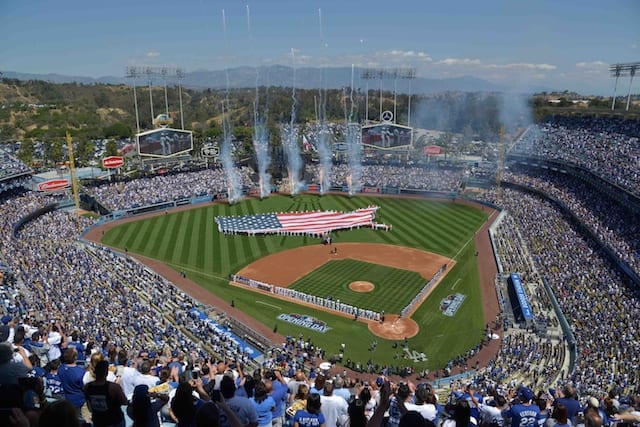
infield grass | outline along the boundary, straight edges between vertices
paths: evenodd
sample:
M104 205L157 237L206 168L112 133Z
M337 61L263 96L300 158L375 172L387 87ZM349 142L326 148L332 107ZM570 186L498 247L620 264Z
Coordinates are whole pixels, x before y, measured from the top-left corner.
M442 368L448 361L474 347L481 340L484 328L478 271L475 254L474 234L488 217L484 211L461 204L417 199L335 195L300 195L295 198L275 195L263 200L247 199L234 205L216 204L123 224L110 230L103 237L102 243L163 261L177 270L184 271L204 288L228 301L234 300L236 309L243 310L270 327L277 326L280 334L310 337L316 345L326 349L328 354L337 353L341 342L347 342L345 357L363 363L371 359L375 364L412 365L416 370ZM381 243L411 247L437 253L456 260L456 264L412 317L420 325L420 333L409 341L409 349L427 355L427 361L416 363L392 346L393 342L372 335L365 324L228 285L228 276L257 259L282 250L319 243L318 238L297 236L261 236L225 235L218 232L214 217L230 215L250 215L265 212L279 212L321 210L351 211L369 205L381 206L375 221L392 225L392 232L377 231L366 228L334 233L337 242L358 242ZM299 327L276 319L280 313L306 314L326 322L331 329L324 334ZM402 307L407 297L396 288L381 286L379 295L370 292L371 301L363 300L362 305L377 304L373 298L384 300L386 313L393 313L387 308L392 304ZM440 300L454 293L463 293L466 298L454 317L445 316L440 309ZM367 274L379 265L361 269L362 273L351 276L351 271L331 262L340 275L349 274L349 280L378 281L367 279ZM325 271L317 270L301 280L337 274L332 267ZM321 291L333 295L340 291L340 286ZM379 342L376 351L368 351L372 340ZM407 274L412 272L384 267ZM368 263L353 261L364 267ZM295 285L307 286L304 282ZM399 272L388 272L392 276Z
M325 298L330 297L353 306L379 312L384 311L388 313L399 313L424 286L425 280L416 272L350 259L330 261L295 282L289 287L307 294ZM371 282L376 287L370 292L362 293L349 290L349 284L355 281L364 281ZM389 298L390 291L394 293L394 298Z

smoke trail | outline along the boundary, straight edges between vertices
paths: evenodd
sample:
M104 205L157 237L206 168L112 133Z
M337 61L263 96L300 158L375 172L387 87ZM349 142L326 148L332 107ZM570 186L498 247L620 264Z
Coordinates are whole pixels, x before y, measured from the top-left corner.
M331 184L332 156L329 146L329 142L328 142L330 134L325 121L322 120L318 137L317 149L320 161L320 169L319 171L321 188L320 189L321 194L324 194L329 191Z
M325 71L324 66L321 66L321 72L319 90L319 106L318 110L319 130L319 136L317 144L317 148L320 162L320 168L319 172L320 180L320 193L324 194L329 191L331 185L332 163L332 155L330 147L330 132L327 125L326 116L327 88L326 90ZM324 40L322 24L322 16L321 9L318 9L319 15L319 21L321 45L324 46Z
M271 191L270 180L271 182L271 176L267 171L271 162L271 158L269 152L269 136L266 124L266 118L267 110L265 106L264 114L260 115L259 67L256 66L255 85L254 117L254 127L253 144L257 159L258 167L259 185L261 198L265 198L269 196ZM253 46L249 5L246 6L247 20L247 26L251 50Z
M269 152L269 137L267 128L263 120L260 119L257 113L257 106L254 115L255 122L254 127L254 139L253 143L258 162L258 169L260 192L260 197L265 198L269 196L271 191L271 176L267 170L271 162L271 158Z
M283 128L283 132L282 139L287 157L290 186L290 195L295 196L299 191L301 186L300 173L303 165L298 144L298 131L296 125L297 106L296 89L296 73L294 49L292 47L291 51L293 67L293 75L292 94L291 96L292 102L290 123L288 127Z
M353 112L354 108L353 91L353 77L354 69L352 65L351 87L349 97L351 105L348 113L346 88L343 88L343 110L345 126L344 131L344 136L347 149L349 172L347 179L348 190L350 197L360 191L362 187L361 180L362 173L361 160L361 148L359 138L359 127L357 123L353 123Z
M233 204L242 200L242 186L241 181L233 160L233 148L232 144L233 138L231 122L229 115L230 107L229 99L230 89L229 68L225 67L226 87L225 99L222 108L222 116L223 138L221 145L221 150L220 157L227 180L228 193L229 203ZM225 12L223 8L222 13L223 28L225 44L227 40Z

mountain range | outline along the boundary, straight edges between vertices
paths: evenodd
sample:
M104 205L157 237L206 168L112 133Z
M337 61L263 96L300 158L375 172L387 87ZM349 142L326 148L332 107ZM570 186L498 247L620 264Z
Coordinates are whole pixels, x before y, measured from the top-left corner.
M426 94L454 91L467 92L510 92L516 89L503 85L496 84L473 76L465 76L449 78L434 78L416 77L412 79L393 78L373 79L366 80L362 78L363 69L347 67L321 68L307 67L293 69L287 66L273 65L257 67L237 67L224 70L197 70L185 73L181 81L183 87L195 89L225 89L228 83L228 88L253 88L257 84L261 86L293 87L304 89L313 89L322 88L329 89L350 88L352 84L356 88L373 90L382 87L386 92L395 90L399 93ZM95 78L83 76L73 76L57 74L34 74L9 71L3 71L0 76L4 78L23 80L41 80L54 83L107 84L131 84L133 79L124 77L106 76ZM136 79L136 83L140 85L148 84L147 76L143 75ZM549 87L528 88L530 92L553 91ZM153 80L153 84L159 85L163 84L161 77L157 76ZM177 81L168 79L169 84L174 85Z

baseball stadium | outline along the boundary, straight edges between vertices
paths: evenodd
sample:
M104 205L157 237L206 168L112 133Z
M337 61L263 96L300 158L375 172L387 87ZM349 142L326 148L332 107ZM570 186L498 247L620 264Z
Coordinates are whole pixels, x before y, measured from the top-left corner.
M431 405L425 420L442 427L464 408L469 426L504 427L517 406L537 407L536 418L512 427L531 427L536 420L563 420L590 427L639 422L640 392L640 174L640 121L636 109L607 109L556 110L539 104L535 118L499 124L481 140L465 126L458 132L427 129L410 118L410 106L397 106L396 79L415 79L415 69L362 69L367 95L351 87L351 109L365 115L347 114L347 94L280 89L280 110L261 107L258 82L252 102L243 91L184 91L208 109L222 105L222 113L208 117L191 131L184 124L182 97L184 70L127 67L133 85L113 89L132 93L135 107L125 114L131 136L75 140L71 130L50 144L30 138L0 146L0 274L0 404L12 423L17 409L40 413L65 401L73 419L91 425L133 426L135 400L154 401L153 425L186 426L179 402L183 399L193 422L198 404L214 409L216 425L233 425L238 397L255 410L238 425L261 427L303 426L297 420L313 398L343 413L325 427L357 427L344 421L370 403L368 421L388 410L386 426L396 427L413 406ZM273 421L257 423L258 394L273 400ZM108 394L120 424L100 424L101 405ZM344 119L326 116L327 99L343 101ZM612 66L616 79L635 73L635 63ZM66 158L46 168L32 156L53 156L57 151ZM165 113L154 114L153 92L164 96ZM138 110L143 89L149 92L150 116ZM166 81L173 72L178 82L170 98ZM383 93L383 79L394 79L394 92ZM369 112L369 98L377 97L380 112ZM300 387L306 407L293 409ZM459 98L468 103L495 99L474 96ZM2 79L3 91L22 84ZM379 79L379 90L369 91L368 80ZM180 107L169 109L169 99L179 100ZM136 81L144 74L148 89ZM528 104L547 102L540 96ZM295 114L306 109L304 121Z

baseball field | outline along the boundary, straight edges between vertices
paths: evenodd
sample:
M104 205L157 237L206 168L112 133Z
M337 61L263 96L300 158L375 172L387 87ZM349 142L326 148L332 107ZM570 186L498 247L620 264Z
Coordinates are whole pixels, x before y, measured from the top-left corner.
M310 337L315 344L325 349L328 357L339 352L340 344L345 343L344 360L349 359L353 362L410 366L417 370L442 368L448 361L474 347L482 339L485 326L474 236L487 219L487 212L465 204L404 198L327 195L305 195L294 197L275 195L263 200L248 199L233 205L219 203L193 209L167 213L122 224L109 229L101 238L104 244L157 260L185 274L204 289L227 302L282 335ZM336 210L351 211L371 205L379 206L375 222L391 225L391 231L363 228L335 232L332 247L322 245L319 238L307 236L248 235L220 233L214 220L218 216L242 216L263 213ZM335 300L386 314L385 324L359 319L252 289L245 285L230 285L229 274L241 274L245 277L294 289L308 295ZM413 325L405 344L403 328L396 334L391 333L400 310L410 302L443 263L449 265L445 272L414 311L403 320ZM306 316L325 328L313 330L287 321L290 316Z

